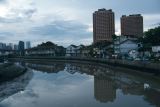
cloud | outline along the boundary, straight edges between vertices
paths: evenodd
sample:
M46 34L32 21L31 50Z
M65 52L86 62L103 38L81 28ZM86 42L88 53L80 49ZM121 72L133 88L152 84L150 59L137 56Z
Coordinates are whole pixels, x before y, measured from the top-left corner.
M14 34L10 32L6 32L0 31L0 37L1 41L4 40L8 39L13 36L14 36Z
M91 44L93 40L92 39L93 26L92 23L92 13L99 8L113 9L115 13L115 24L116 34L120 34L120 18L122 14L127 14L125 15L141 13L144 17L144 29L147 30L147 29L155 26L155 24L159 23L160 14L159 0L154 0L150 1L142 0L137 5L137 1L125 0L121 0L121 2L117 2L116 0L101 0L101 3L97 0L92 0L92 2L84 0L71 0L69 1L63 0L10 0L0 0L0 32L9 32L14 35L12 37L7 34L1 34L0 39L6 41L14 42L18 42L18 40L29 40L35 44L47 41L49 40L56 43L60 45L79 44Z
M160 21L160 14L143 14L144 20L144 29L145 31L149 29L150 28L156 27Z
M0 0L0 3L7 1L5 0Z
M34 5L30 0L26 1L27 0L13 0L15 1L10 0L12 1L7 1L7 3L0 6L0 23L16 23L28 20L30 20L30 18L31 18L33 14L37 12L37 10ZM29 1L31 2L28 2Z
M18 23L23 21L30 20L30 19L32 16L37 10L35 9L25 9L21 10L14 10L10 11L13 13L11 14L6 15L9 17L0 17L0 23Z
M23 21L22 20L20 17L12 18L12 19L0 17L0 23L15 23Z
M75 34L75 33L80 34L86 33L89 26L79 23L75 21L65 21L61 20L63 21L56 21L52 22L49 24L42 26L37 27L33 27L31 33L37 34L40 35L60 35L58 34L62 35Z
M89 31L88 30L90 26L88 25L83 24L76 21L71 20L69 21L59 20L57 21L51 22L50 24L42 25L44 26L39 26L31 28L31 30L29 32L30 35L40 36L45 39L46 38L51 38L48 40L53 40L57 42L61 42L63 41L62 45L69 45L68 41L69 42L71 42L76 44L80 44L85 42L86 39L87 43L92 37L92 33ZM92 41L88 42L91 43L91 42Z

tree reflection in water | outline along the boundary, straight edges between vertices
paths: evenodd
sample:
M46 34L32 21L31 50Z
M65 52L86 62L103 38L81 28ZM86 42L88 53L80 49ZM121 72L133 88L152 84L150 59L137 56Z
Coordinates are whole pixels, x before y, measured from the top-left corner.
M144 87L144 85L146 81L150 84L152 84L152 81L142 78L138 75L136 75L136 76L129 73L125 73L120 71L116 71L103 66L99 66L92 64L71 63L66 63L58 62L60 63L50 64L45 65L43 64L29 63L27 64L30 68L42 71L43 72L53 73L57 73L60 71L66 71L71 74L79 73L81 74L85 73L85 74L94 76L94 95L96 100L102 102L102 103L113 102L116 100L116 93L117 89L123 90L122 91L124 95L126 95L130 94L131 95L144 96L144 99L152 104L157 105L155 106L160 106L160 102L157 100L160 99L160 92L154 89L149 89L145 90Z
M33 72L31 71L27 71L27 72L19 77L18 77L11 81L0 83L0 102L12 95L24 90L25 90L25 88L28 84L30 80L31 80L33 76Z
M112 68L104 66L100 66L93 64L73 63L65 63L61 62L51 63L33 62L29 62L24 64L22 65L24 65L30 69L43 72L50 74L57 74L61 72L61 71L66 72L67 72L72 75L77 74L85 74L93 77L94 82L94 89L93 94L96 101L104 104L111 103L115 103L118 98L118 90L120 90L123 95L126 96L131 95L138 96L142 96L143 99L153 105L155 105L158 107L160 106L160 102L158 101L160 98L160 91L156 90L160 88L159 82L154 82L156 81L151 79L150 75L149 77L137 74L131 73L130 71L124 72L124 70L114 69L112 66ZM28 79L25 75L22 80L18 80L21 81L21 84L17 84L20 86L15 86L17 91L13 91L15 89L12 87L6 89L11 89L13 93L13 94L19 91L24 90L25 86L27 85L33 74L28 72ZM151 88L146 89L144 88L144 84L149 84ZM13 95L8 93L11 91L7 91L6 90L7 96ZM0 94L0 98L7 98L2 96L5 94ZM12 83L14 83L13 80ZM3 90L5 89L4 87Z

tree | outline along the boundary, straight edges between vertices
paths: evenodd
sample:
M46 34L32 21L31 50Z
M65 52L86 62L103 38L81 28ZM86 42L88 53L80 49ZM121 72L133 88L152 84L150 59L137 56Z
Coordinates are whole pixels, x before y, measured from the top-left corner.
M112 42L106 41L102 41L98 42L94 44L93 43L93 48L97 48L101 49L112 44Z
M142 39L142 43L145 44L151 44L152 46L155 45L160 45L160 26L157 27L153 29L149 29L148 31L144 32L144 38Z
M157 27L152 29L147 30L149 31L144 32L144 37L142 37L138 39L140 43L141 42L142 43L142 47L140 48L139 49L140 52L149 51L153 50L150 48L155 45L160 45L160 26Z
M57 45L49 41L48 42L40 44L40 45L37 46L39 47L52 47L57 46Z
M117 39L117 35L115 33L113 36L112 34L112 39L115 40Z

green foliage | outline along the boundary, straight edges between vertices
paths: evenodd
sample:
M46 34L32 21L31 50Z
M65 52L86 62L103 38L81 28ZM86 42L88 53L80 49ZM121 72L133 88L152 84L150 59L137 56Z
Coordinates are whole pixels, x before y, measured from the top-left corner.
M65 51L66 51L64 47L62 46L58 46L58 45L53 43L49 41L45 43L43 43L41 44L36 47L30 49L30 51L35 51L48 50L54 50L55 51L55 55L58 56L64 56L65 55Z
M48 42L40 44L40 45L37 46L40 47L38 46L42 47L40 46L47 47L52 47L57 46L57 45L49 41Z
M141 38L142 39L142 43L145 44L158 45L160 45L160 26L157 27L153 29L151 29L145 32L144 34L144 38L143 39Z
M140 47L138 51L140 52L147 51L151 51L153 49L151 47L153 46L149 43L146 44L143 44L143 47Z
M94 44L93 45L94 48L98 48L101 49L112 44L112 42L104 41L100 41L102 42L98 42Z
M118 35L113 34L115 35L112 35L112 39L115 40L116 40L117 36Z
M155 45L160 45L160 26L157 27L152 29L147 30L149 31L144 32L144 37L142 37L138 39L139 41L140 42L141 42L143 46L140 48L139 47L139 51L151 51L151 47Z

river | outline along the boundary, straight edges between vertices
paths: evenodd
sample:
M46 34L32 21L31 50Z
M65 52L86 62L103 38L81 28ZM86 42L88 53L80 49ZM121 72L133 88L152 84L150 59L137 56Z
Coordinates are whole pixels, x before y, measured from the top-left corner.
M27 72L21 76L13 80L6 82L0 84L0 107L160 107L160 79L156 77L149 74L144 74L144 73L117 67L106 66L95 64L80 63L62 62L28 62L24 63L18 63L28 68Z

